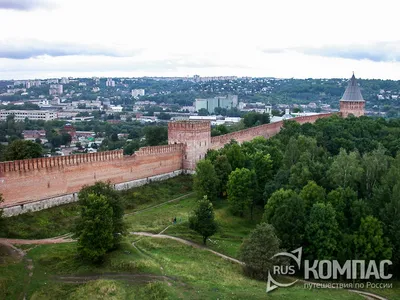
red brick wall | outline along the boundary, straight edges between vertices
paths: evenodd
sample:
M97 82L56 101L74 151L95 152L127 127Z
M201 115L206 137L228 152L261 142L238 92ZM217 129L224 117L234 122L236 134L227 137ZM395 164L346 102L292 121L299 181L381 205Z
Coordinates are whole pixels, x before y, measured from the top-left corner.
M51 197L78 192L83 185L93 184L97 181L110 181L114 183L122 183L167 173L183 169L188 170L194 170L197 162L204 157L208 149L219 149L233 138L239 142L249 141L258 136L270 137L278 133L284 122L271 123L259 126L221 136L211 138L209 122L183 122L170 122L168 128L169 145L141 148L131 156L123 156L123 150L58 157L32 159L0 163L0 190L5 200L3 206L8 207ZM312 116L292 118L299 123L313 122L319 118L331 116L331 113Z
M262 136L268 138L278 133L283 125L283 121L272 123L258 126L235 132L224 135L213 137L211 139L211 148L216 150L222 148L225 144L230 142L233 139L241 143L245 141L249 141L258 136ZM305 123L314 123L317 119L331 116L332 114L328 114L323 114L308 116L297 117L289 120L292 120L302 124Z
M351 114L357 117L363 116L365 113L365 102L363 101L349 101L345 100L347 101L340 101L340 111L342 116L346 118L347 117Z
M99 181L110 181L114 183L121 183L166 173L182 169L182 158L183 144L141 148L133 156L123 156L123 150L68 156L34 159L0 163L0 190L5 200L4 206L9 206L70 193L78 192L83 185L89 185Z

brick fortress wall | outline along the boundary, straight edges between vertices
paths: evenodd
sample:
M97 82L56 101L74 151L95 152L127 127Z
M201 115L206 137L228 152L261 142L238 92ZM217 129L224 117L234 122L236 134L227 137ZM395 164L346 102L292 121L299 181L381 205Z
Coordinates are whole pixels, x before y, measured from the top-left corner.
M124 156L122 150L68 156L32 159L0 163L0 190L5 200L2 206L10 208L10 215L26 212L30 209L22 209L25 204L39 203L34 210L38 210L60 204L76 201L75 194L85 185L90 185L98 181L109 181L114 184L116 189L127 188L148 182L148 178L166 178L179 173L183 170L193 172L197 162L205 157L208 149L219 149L234 139L241 143L245 141L249 141L258 136L270 137L278 133L283 125L283 122L271 123L216 137L211 137L210 122L181 121L168 123L168 141L169 145L141 148L131 156ZM291 119L300 123L313 122L320 118L332 116L330 114L320 114L320 115L300 117ZM18 206L18 210L13 209Z
M124 156L122 150L68 156L32 159L0 163L0 190L5 200L3 206L7 207L76 192L80 190L83 185L93 184L97 181L109 181L115 183L129 182L139 179L172 172L182 169L182 158L183 144L176 144L172 145L149 147L142 148L131 156Z
M213 137L211 139L211 147L209 148L216 150L222 148L225 144L229 143L233 139L240 143L251 140L258 136L262 136L268 138L273 136L278 133L283 125L283 121L276 122L262 125L231 133L224 135ZM297 122L301 124L306 123L314 123L318 119L333 116L329 113L327 114L323 114L308 116L303 116L290 119Z

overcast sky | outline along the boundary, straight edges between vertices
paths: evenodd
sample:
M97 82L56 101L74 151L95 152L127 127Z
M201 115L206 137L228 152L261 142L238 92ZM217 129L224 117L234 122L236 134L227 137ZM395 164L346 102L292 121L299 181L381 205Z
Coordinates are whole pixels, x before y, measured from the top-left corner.
M98 76L189 76L196 74L203 76L231 75L242 76L313 78L350 77L354 70L357 77L366 78L400 79L400 55L399 12L400 4L398 0L243 0L107 0L0 0L0 79L26 79L71 76L75 77Z

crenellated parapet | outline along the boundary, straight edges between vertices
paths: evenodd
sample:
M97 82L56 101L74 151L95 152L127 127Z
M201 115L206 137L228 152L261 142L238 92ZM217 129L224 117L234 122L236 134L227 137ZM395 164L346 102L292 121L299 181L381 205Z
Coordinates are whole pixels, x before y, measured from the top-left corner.
M175 153L173 152L181 153L184 148L184 146L181 142L180 144L174 144L157 146L145 147L140 148L139 150L134 153L134 155L139 156L156 155L170 153Z
M188 121L184 120L186 121L181 121L169 122L168 125L168 131L191 131L202 132L206 132L210 131L210 122L208 121Z
M92 153L81 154L65 156L51 157L38 158L21 160L1 162L0 165L0 174L3 174L13 172L28 172L28 171L45 169L78 165L91 162L110 161L123 158L123 150L114 150L116 151L111 151Z

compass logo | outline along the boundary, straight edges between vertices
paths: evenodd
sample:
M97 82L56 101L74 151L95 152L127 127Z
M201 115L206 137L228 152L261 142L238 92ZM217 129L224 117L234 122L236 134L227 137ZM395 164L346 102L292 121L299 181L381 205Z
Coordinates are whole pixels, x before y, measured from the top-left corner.
M287 257L292 259L295 261L297 266L292 265L288 265L274 266L273 270L273 274L277 275L294 275L296 268L300 271L302 252L302 247L301 247L289 252L291 253L285 252L281 252L276 254L271 258L280 257ZM288 287L293 285L299 280L296 280L290 283L280 283L275 280L269 270L268 274L267 285L266 291L267 293L272 291L279 287Z
M304 260L304 273L303 278L307 280L312 277L318 280L337 279L341 277L352 280L368 280L372 278L379 280L388 280L392 278L392 274L388 272L390 267L393 263L389 260L378 261L372 260L367 261L363 260L347 260L341 264L336 260L312 260L314 261ZM281 283L274 279L272 275L294 275L296 272L301 270L302 246L290 252L281 252L276 254L271 258L281 257L285 257L289 258L295 262L295 265L277 265L273 267L273 272L269 271L268 275L266 293L270 292L280 287L288 287L294 285L298 280L288 283ZM367 282L367 286L372 286L376 283L371 282ZM341 287L347 284L339 284L340 288ZM329 283L332 285L338 285L334 283Z

